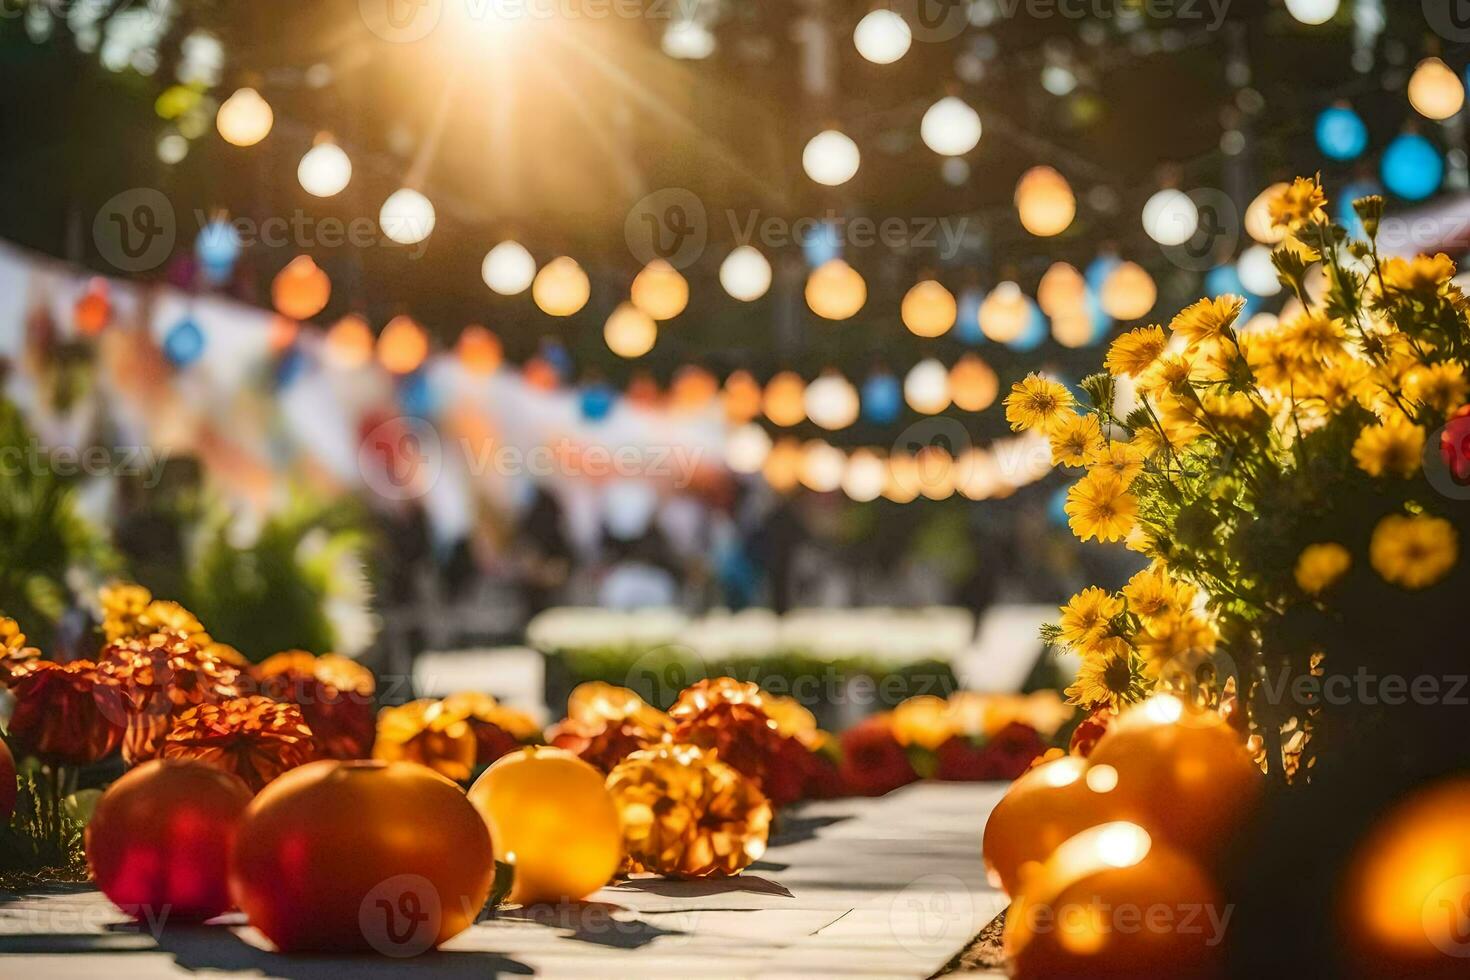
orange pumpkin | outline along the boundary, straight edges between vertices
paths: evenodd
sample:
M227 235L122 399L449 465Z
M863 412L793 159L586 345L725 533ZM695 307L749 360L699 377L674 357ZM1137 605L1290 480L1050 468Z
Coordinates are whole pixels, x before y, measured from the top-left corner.
M498 859L515 867L510 901L522 904L581 900L609 882L622 861L622 838L618 812L600 771L563 749L536 746L504 756L488 768L471 787L468 796L488 824Z
M201 762L174 760L151 760L129 771L110 786L99 801L85 834L85 850L90 873L100 890L123 911L141 921L161 922L163 916L200 921L221 914L231 907L227 880L228 860L239 821L252 796L250 790L237 776Z
M1264 780L1234 728L1217 712L1194 708L1168 694L1158 695L1122 714L1098 742L1089 759L1093 766L1111 765L1117 772L1117 786L1108 799L1110 819L1134 821L1207 865L1215 860L1251 814L1264 789Z
M1223 941L1230 914L1213 879L1191 859L1155 839L1135 823L1117 822L1093 827L1064 842L1034 875L1029 876L1007 913L1004 942L1012 976L1019 979L1064 977L1113 978L1188 977L1203 980L1223 975Z
M494 875L492 849L485 825L456 784L415 763L321 760L294 769L271 782L251 804L242 820L230 869L231 893L252 924L283 952L375 950L386 955L412 956L445 942L471 925L489 895Z
M984 830L983 851L988 873L1008 895L1016 895L1028 873L1035 870L1062 843L1082 830L1107 820L1106 796L1112 790L1106 769L1089 781L1087 761L1076 756L1066 756L1033 768L1016 780L992 812Z

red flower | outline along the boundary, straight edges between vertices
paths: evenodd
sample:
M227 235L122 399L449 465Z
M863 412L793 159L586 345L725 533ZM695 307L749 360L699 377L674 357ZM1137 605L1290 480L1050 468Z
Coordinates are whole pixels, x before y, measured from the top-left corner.
M91 661L80 660L65 664L36 660L17 668L8 682L17 703L8 729L23 754L34 754L47 763L85 765L99 760L116 751L123 737L125 715L115 686Z
M780 737L774 756L768 761L765 778L762 783L763 791L773 805L780 806L795 802L809 795L809 787L819 775L816 769L817 762L813 753L798 739L790 737Z
M633 752L647 748L660 740L660 733L653 732L632 719L594 723L579 722L569 718L554 726L547 732L550 744L573 753L605 773L610 773L615 766Z
M1077 726L1072 735L1069 747L1070 753L1085 758L1089 756L1097 743L1106 732L1117 714L1113 708L1103 707L1094 711Z
M374 706L375 680L371 672L357 662L335 654L324 654L319 657L304 651L294 650L276 654L263 661L256 670L262 693L277 700L299 705L306 724L312 729L319 756L324 758L361 759L370 756L376 728L376 714Z
M904 749L895 738L888 715L878 715L869 718L843 733L841 738L842 756L840 771L843 782L850 792L856 795L878 796L914 781L918 778Z
M1013 780L1026 772L1034 759L1045 751L1045 744L1035 728L1020 722L1012 722L1004 727L987 741L985 750L994 779Z
M954 736L940 745L936 753L937 760L936 779L952 781L985 781L999 778L992 754L987 751L987 747L965 736Z
M1461 486L1470 486L1470 404L1459 409L1451 418L1442 432L1440 446L1442 458L1453 480Z

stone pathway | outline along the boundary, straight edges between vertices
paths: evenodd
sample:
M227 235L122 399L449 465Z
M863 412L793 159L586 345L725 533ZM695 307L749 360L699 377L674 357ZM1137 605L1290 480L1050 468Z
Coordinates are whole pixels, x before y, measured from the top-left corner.
M974 969L958 957L1007 904L1004 895L986 885L980 844L984 823L1005 785L923 783L879 799L814 802L786 815L782 835L755 869L735 879L678 882L642 877L612 885L579 906L515 908L479 923L442 949L409 962L382 957L284 957L267 951L258 933L226 917L221 926L166 928L157 936L123 919L101 895L87 888L60 886L34 893L0 896L0 975L87 980L178 976L205 969L216 975L312 980L350 976L357 980L399 976L407 967L424 976L489 978L494 976L787 978L802 977L929 978L949 968Z

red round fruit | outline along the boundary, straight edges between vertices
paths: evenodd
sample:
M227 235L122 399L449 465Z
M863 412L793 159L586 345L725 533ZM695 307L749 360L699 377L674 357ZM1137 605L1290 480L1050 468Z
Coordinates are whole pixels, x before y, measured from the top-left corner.
M372 950L391 956L414 956L444 942L472 924L489 895L494 875L494 861L488 828L458 785L423 766L406 762L320 760L292 769L269 783L252 802L242 820L230 866L231 895L253 925L282 952L336 952Z
M98 803L85 835L85 848L90 873L101 891L122 910L138 920L202 920L218 915L231 908L227 876L229 856L239 822L252 794L238 777L208 765L191 761L153 760L128 772L109 787Z

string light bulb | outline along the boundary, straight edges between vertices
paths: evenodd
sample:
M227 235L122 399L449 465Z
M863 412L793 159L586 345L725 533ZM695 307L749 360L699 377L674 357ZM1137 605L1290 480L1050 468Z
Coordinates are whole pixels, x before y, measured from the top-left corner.
M859 169L861 157L857 144L848 136L838 130L826 130L813 137L806 145L803 152L803 168L811 179L826 186L838 186L852 179Z
M970 106L956 96L946 96L935 103L927 110L921 121L920 132L922 141L934 152L944 156L961 156L973 150L982 136L983 128L979 114Z
M736 427L727 438L725 448L726 463L733 472L748 475L760 472L772 448L772 441L768 433L759 424L747 423Z
M604 339L609 349L615 354L626 359L635 359L648 353L657 341L657 325L653 318L630 302L624 302L615 309L604 325Z
M910 48L912 41L912 33L906 21L897 12L884 8L878 8L865 15L856 25L853 36L855 47L863 58L874 64L885 65L898 61Z
M949 371L936 359L931 358L920 361L909 371L904 380L904 397L910 408L921 414L932 415L941 412L951 404L949 385Z
M1019 286L1010 280L1001 283L987 295L979 310L978 319L982 333L991 340L1004 343L1015 341L1025 332L1031 318L1030 307Z
M425 240L433 231L436 221L435 209L427 197L413 188L403 187L391 194L380 208L379 225L385 236L394 242L403 245L413 245Z
M1038 284L1037 301L1043 312L1052 318L1085 310L1087 288L1085 279L1076 268L1065 262L1057 262L1050 266Z
M537 271L535 261L527 249L517 241L507 240L499 243L488 252L482 262L481 271L482 279L489 288L500 295L517 295L530 287Z
M1407 92L1409 100L1414 109L1426 118L1437 121L1447 120L1458 114L1464 106L1466 95L1464 83L1458 74L1451 69L1439 57L1429 57L1420 62L1409 80Z
M832 259L814 269L808 278L805 290L805 297L809 307L816 314L826 319L838 321L848 319L860 311L866 302L867 288L862 276L842 259Z
M1076 214L1076 199L1070 185L1062 174L1053 168L1045 165L1034 167L1027 171L1018 182L1015 193L1015 203L1021 223L1030 234L1040 237L1050 237L1062 234L1072 223Z
M667 260L655 259L642 269L631 284L630 294L632 303L657 321L669 320L679 315L687 306L689 298L689 286L683 276Z
M887 478L888 468L883 459L870 449L858 448L847 459L841 483L841 490L854 502L865 503L876 499L881 495Z
M907 292L901 303L901 320L910 331L917 336L925 338L939 337L949 331L955 324L958 314L958 304L952 293L936 280L927 279L918 283Z
M765 388L762 407L767 419L777 426L788 427L797 425L806 419L805 398L805 383L799 375L792 371L783 371L770 379Z
M272 300L277 312L294 320L305 320L315 316L323 310L330 298L331 284L329 277L308 255L298 255L277 274L272 284Z
M574 315L584 307L590 297L590 282L586 273L575 260L567 256L561 256L552 260L535 275L532 285L532 296L537 306L545 313L552 316L563 317Z
M769 262L759 250L749 245L741 245L732 251L721 264L719 274L721 285L731 297L743 302L751 302L760 298L768 292L772 282L772 269Z
M1315 26L1323 24L1332 19L1336 14L1340 6L1340 0L1285 0L1286 7L1291 15L1300 22L1309 26Z
M254 87L241 87L221 104L216 116L216 127L225 140L235 146L248 147L259 143L270 133L274 120L273 109Z
M310 195L329 199L344 190L350 181L352 173L352 164L346 152L328 137L322 135L300 160L297 173L299 183Z
M1196 204L1186 193L1174 188L1164 188L1153 195L1145 205L1142 215L1143 227L1151 239L1163 246L1179 246L1189 241L1198 230L1199 214Z
M1120 264L1110 275L1104 285L1100 298L1104 311L1110 316L1121 321L1131 321L1143 318L1152 310L1157 301L1157 287L1149 273L1136 263L1129 261Z
M805 388L804 407L807 417L821 428L833 431L844 429L850 426L857 420L860 408L858 390L844 377L835 371L826 371Z
M401 315L392 319L384 328L378 339L378 361L390 373L401 375L409 374L418 369L427 357L429 348L428 338L422 327L409 316Z
M949 389L954 405L961 410L969 412L980 412L991 406L999 394L999 380L994 370L975 353L966 353L951 369L949 375Z

